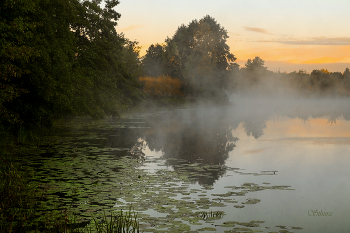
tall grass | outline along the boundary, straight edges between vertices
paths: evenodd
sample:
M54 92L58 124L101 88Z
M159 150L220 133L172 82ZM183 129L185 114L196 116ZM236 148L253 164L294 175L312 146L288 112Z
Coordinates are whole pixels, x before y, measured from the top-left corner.
M95 229L98 233L120 232L125 233L136 233L140 232L139 227L139 223L137 219L137 214L133 211L131 209L128 211L124 212L121 210L119 214L118 214L111 212L109 216L108 217L104 211L104 213L103 218L99 221L95 218L93 216L94 224L93 222L94 227L87 228L89 232L94 232Z
M150 96L154 98L178 97L182 97L183 95L182 91L181 90L183 83L183 82L176 78L173 78L169 76L161 75L162 76L155 77L151 77L147 76L141 77L139 79L143 84L143 90Z

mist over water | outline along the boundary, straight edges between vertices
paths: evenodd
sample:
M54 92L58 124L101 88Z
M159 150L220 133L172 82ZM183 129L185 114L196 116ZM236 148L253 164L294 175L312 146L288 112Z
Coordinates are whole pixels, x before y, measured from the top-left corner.
M349 197L350 187L348 180L350 176L350 129L349 98L308 98L272 96L256 96L245 94L230 95L230 103L218 106L203 103L189 107L162 111L138 112L121 119L106 118L100 121L77 118L60 126L60 133L53 135L58 142L49 152L42 152L35 161L42 174L38 179L55 184L52 195L57 197L58 203L73 203L79 210L80 216L91 216L87 209L113 208L113 210L126 210L131 206L138 212L141 229L150 232L205 232L209 230L219 232L231 231L246 232L278 232L283 229L292 232L347 232L350 227L346 217L350 215ZM333 214L329 216L316 215L321 211ZM213 211L218 216L204 215ZM84 190L75 194L71 189Z
M162 152L163 158L168 159L166 164L175 166L180 161L170 160L174 158L183 160L187 163L201 163L217 165L224 165L229 155L235 152L236 143L240 141L241 135L235 135L235 131L243 130L246 137L256 140L265 140L264 135L266 131L270 132L269 126L276 124L283 124L288 121L288 130L295 131L294 135L283 132L273 139L278 140L289 138L300 141L311 140L311 138L323 139L329 141L342 138L343 143L348 141L347 127L343 128L343 132L334 132L338 125L343 123L347 124L350 119L350 99L341 97L311 97L307 98L301 97L276 95L272 96L254 96L250 94L232 94L230 98L230 103L220 106L214 106L210 104L201 104L196 107L179 109L155 114L146 119L146 125L150 128L141 134L141 138L151 151ZM211 184L220 177L216 175L215 179L206 184ZM307 133L299 127L309 128ZM321 127L330 126L327 128Z
M212 186L213 191L207 192L207 196L226 192L228 187L234 185L238 187L245 183L280 185L290 186L294 191L278 191L268 190L261 192L246 194L246 198L257 198L262 202L241 209L229 205L219 209L224 211L227 215L222 221L234 220L243 221L261 220L266 221L266 226L258 229L265 233L277 226L284 226L292 232L345 232L350 226L346 221L346 216L350 214L347 195L350 190L350 186L344 183L350 174L348 170L350 146L350 99L342 97L305 97L294 95L273 94L267 96L244 93L230 95L230 105L216 106L203 104L195 108L175 110L161 113L147 119L146 124L151 128L141 137L151 155L153 151L158 153L158 157L165 160L164 165L178 172L186 171L191 175L189 179L193 188ZM332 212L332 216L310 216L310 212L321 211ZM304 228L296 231L292 226ZM218 166L208 169L208 165Z
M235 112L235 114L242 115L243 118L248 116L259 119L271 117L275 115L281 115L293 118L299 118L305 120L318 117L327 117L331 121L339 117L343 116L345 120L350 120L350 104L349 102L350 98L338 97L309 97L309 98L294 96L285 96L281 95L273 96L263 96L241 95L236 94L231 96L230 98L233 103L232 113Z

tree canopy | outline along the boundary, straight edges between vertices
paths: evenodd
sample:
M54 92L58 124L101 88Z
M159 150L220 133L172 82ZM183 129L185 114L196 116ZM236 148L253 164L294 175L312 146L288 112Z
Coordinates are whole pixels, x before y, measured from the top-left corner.
M85 114L95 117L100 117L106 114L115 114L136 102L140 95L138 82L136 78L140 75L139 49L136 42L131 42L116 32L115 27L120 16L114 9L118 4L118 0L106 0L103 9L100 1L58 0L5 0L0 2L0 60L0 124L15 127L32 125L50 125L53 119L68 114Z
M245 64L245 69L252 72L257 72L266 71L267 69L264 65L265 62L258 56L256 56L253 60L249 59L247 61Z
M142 63L144 70L144 74L147 76L151 76L156 77L161 75L165 73L164 67L164 63L165 55L164 47L158 44L154 45L152 44L147 50L143 60Z
M229 51L229 47L226 43L228 36L226 30L211 17L208 15L199 20L194 20L188 25L181 25L177 30L172 38L167 38L164 46L156 45L151 45L148 50L143 60L143 66L146 73L150 75L155 71L178 78L186 83L192 88L194 94L203 97L208 96L213 97L222 95L228 82L231 70L238 65L233 63L236 59L234 55Z

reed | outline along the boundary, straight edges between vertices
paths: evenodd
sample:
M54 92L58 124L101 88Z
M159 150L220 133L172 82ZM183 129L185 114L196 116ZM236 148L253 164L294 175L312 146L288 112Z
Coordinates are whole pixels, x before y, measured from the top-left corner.
M118 214L114 212L109 212L111 213L107 216L105 212L104 213L102 219L100 219L100 221L93 216L93 226L88 227L88 232L107 233L112 233L116 232L121 233L139 233L140 231L139 227L139 223L137 219L137 215L130 207L129 211L125 211L124 213L122 209Z

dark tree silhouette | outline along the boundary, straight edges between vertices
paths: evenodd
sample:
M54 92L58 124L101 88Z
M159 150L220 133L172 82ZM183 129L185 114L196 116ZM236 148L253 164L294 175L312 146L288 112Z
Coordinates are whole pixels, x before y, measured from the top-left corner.
M263 60L258 56L256 56L253 60L249 59L248 60L245 64L245 69L252 72L257 72L266 71L267 69L267 67L264 67L264 60Z
M160 57L165 59L160 66L162 67L163 73L180 79L192 87L193 93L197 96L224 99L224 89L227 88L231 70L237 67L237 64L233 63L236 59L234 55L229 52L229 47L226 43L228 36L227 31L210 16L206 16L202 19L198 20L193 20L188 26L182 25L178 28L173 37L166 40L166 45L163 50L152 45L148 50L148 52L144 59L145 72L152 68L151 60L159 64Z
M349 68L346 68L343 74L344 78L350 78L350 72Z
M143 58L142 63L143 70L145 75L149 76L153 76L156 77L164 74L165 73L164 66L165 52L164 47L158 44L154 45L153 44L147 49L146 54Z

